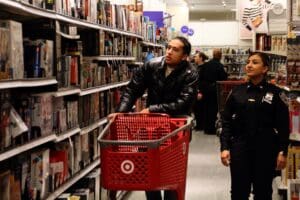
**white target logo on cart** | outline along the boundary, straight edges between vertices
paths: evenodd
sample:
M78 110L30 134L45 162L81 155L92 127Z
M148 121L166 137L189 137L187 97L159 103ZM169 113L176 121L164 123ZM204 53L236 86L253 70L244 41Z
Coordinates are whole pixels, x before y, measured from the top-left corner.
M124 160L121 164L121 171L125 174L131 174L134 170L134 163L132 161L128 160Z

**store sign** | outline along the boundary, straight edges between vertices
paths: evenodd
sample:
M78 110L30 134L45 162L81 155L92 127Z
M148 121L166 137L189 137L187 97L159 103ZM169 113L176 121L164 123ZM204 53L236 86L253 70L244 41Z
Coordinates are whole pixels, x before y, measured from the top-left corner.
M181 28L181 32L184 33L188 33L189 29L188 26L182 26Z
M193 29L189 29L187 34L189 35L187 36L193 36L194 32L194 30Z

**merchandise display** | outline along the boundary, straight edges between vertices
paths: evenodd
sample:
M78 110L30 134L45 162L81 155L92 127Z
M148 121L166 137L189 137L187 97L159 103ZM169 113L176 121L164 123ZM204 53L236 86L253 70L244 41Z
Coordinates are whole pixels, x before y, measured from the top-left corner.
M182 0L187 6L174 5L172 0L9 0L0 0L0 200L83 200L105 200L111 198L112 193L101 186L101 151L99 137L108 122L107 116L115 112L123 91L130 81L134 73L145 63L154 58L164 56L168 49L167 42L176 36L186 37L192 45L193 38L204 40L206 36L193 26L199 22L205 32L220 16L214 15L213 19L197 18L197 23L189 19L193 17L189 12L186 17L182 9L196 12L193 7L198 7L190 0ZM236 43L232 44L225 43L229 36L220 31L221 38L224 44L216 44L220 41L217 34L210 37L217 43L198 43L192 47L192 52L201 51L211 58L213 49L220 48L222 53L221 61L228 76L228 80L216 82L218 102L218 111L222 112L228 95L233 87L245 81L245 66L250 53L255 50L267 54L270 60L268 80L281 88L283 92L281 97L289 107L290 121L290 136L291 144L288 151L286 169L282 170L278 187L283 192L283 199L291 200L299 198L300 188L300 52L300 36L299 32L300 12L300 0L291 0L286 4L265 0L270 9L267 20L258 18L252 21L253 27L263 25L268 27L267 31L259 31L253 29L249 37L239 37L243 19L236 20L242 11L235 11L235 20L229 24L223 19L225 29L232 27L238 29L231 33ZM134 103L132 111L137 112L144 110L148 101L145 94ZM116 190L116 199L120 200L129 192ZM187 27L187 32L177 31L179 27ZM234 1L234 10L242 2ZM220 7L225 10L229 7L229 3ZM184 148L189 148L187 143L184 139ZM176 55L176 50L171 47L171 51ZM178 156L183 148L178 148ZM140 147L133 151L141 151ZM105 171L111 171L106 166ZM167 81L169 77L162 77Z
M0 199L6 200L17 199L64 199L68 198L93 199L99 199L106 196L105 192L100 195L100 148L97 139L103 127L107 123L106 116L113 112L119 100L122 87L127 85L132 74L144 61L144 52L151 51L155 57L162 56L165 49L163 45L156 43L162 37L157 34L155 22L144 16L142 2L137 0L134 4L125 5L117 4L113 1L87 1L83 3L60 1L22 1L0 0L0 105L0 161L1 167L0 172L1 180Z

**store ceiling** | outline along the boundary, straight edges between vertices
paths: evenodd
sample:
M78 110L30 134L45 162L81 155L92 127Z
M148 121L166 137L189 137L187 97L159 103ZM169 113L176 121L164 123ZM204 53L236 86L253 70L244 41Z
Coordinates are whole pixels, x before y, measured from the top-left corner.
M217 12L224 11L231 11L235 9L236 9L236 0L185 0L187 3L190 9L190 12L205 11L219 11Z
M217 12L224 11L231 11L236 9L236 0L165 0L167 4L172 5L186 5L190 8L190 12L194 12L203 11L207 12L210 11L219 11Z
M207 20L219 21L222 20L235 20L236 18L236 0L162 0L164 1L169 5L177 5L188 6L189 8L189 17L190 21Z

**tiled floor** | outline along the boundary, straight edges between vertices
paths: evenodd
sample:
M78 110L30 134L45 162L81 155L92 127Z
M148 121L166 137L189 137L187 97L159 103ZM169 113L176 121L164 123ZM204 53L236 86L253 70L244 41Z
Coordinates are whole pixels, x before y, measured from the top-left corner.
M193 132L193 138L190 144L190 148L188 164L188 172L186 192L186 200L230 200L230 179L229 168L223 166L220 161L219 154L219 140L216 136L212 135L206 135L201 132ZM144 192L138 191L137 193L136 191L131 193L127 196L126 200L146 200ZM278 200L280 199L275 193L273 199L274 200Z

